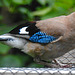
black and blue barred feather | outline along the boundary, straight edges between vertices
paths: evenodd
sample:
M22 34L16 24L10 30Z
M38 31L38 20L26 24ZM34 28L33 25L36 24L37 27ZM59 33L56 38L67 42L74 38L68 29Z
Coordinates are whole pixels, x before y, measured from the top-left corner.
M40 31L31 36L29 40L33 42L42 43L49 43L56 39L55 37L48 35L45 34L47 33L44 33Z

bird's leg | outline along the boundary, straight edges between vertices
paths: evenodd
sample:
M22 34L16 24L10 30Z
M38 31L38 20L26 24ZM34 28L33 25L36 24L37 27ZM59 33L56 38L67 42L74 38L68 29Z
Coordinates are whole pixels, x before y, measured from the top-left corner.
M73 67L69 64L63 64L58 61L54 59L53 61L54 61L57 66L62 68L66 68Z
M49 68L55 67L55 65L49 62L42 60L38 57L38 56L34 58L34 61L39 64L44 65L46 67L51 67Z
M37 48L34 52L35 54L34 61L39 64L44 65L50 67L52 67L51 64L43 60L42 61L40 57L46 52L43 50L41 50Z
M58 67L62 67L61 66L59 63L60 62L57 62L55 59L53 60Z
M34 60L36 63L47 66L49 67L50 65L50 63L48 63L42 60L38 57L35 57Z

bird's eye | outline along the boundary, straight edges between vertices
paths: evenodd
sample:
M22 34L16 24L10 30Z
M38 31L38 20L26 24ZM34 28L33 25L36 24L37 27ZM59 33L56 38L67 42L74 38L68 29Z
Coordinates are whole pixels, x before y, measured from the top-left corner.
M25 30L29 27L24 27L19 29L19 34L29 34L29 32Z

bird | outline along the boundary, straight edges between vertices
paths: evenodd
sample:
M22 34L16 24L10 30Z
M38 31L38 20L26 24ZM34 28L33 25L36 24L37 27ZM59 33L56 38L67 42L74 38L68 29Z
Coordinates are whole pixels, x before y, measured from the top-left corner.
M52 18L46 19L47 20L42 20L30 22L26 22L20 25L19 25L15 28L9 32L2 35L0 35L0 42L1 42L15 48L22 49L20 50L27 54L33 57L35 61L44 65L51 66L49 62L48 64L49 60L51 63L53 59L56 62L54 59L59 57L72 50L75 48L75 12L72 13L66 16L64 15Z

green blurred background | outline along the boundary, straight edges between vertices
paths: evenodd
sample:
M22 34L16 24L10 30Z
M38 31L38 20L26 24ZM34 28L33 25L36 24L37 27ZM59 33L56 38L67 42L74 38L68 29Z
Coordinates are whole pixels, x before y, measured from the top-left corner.
M67 15L75 11L75 0L0 0L0 35L8 32L18 25L27 21L40 20L46 19L62 15ZM6 45L4 45L0 43L0 67L45 67L42 65L36 64L33 60L33 58L24 53L19 50L15 48L12 48Z

